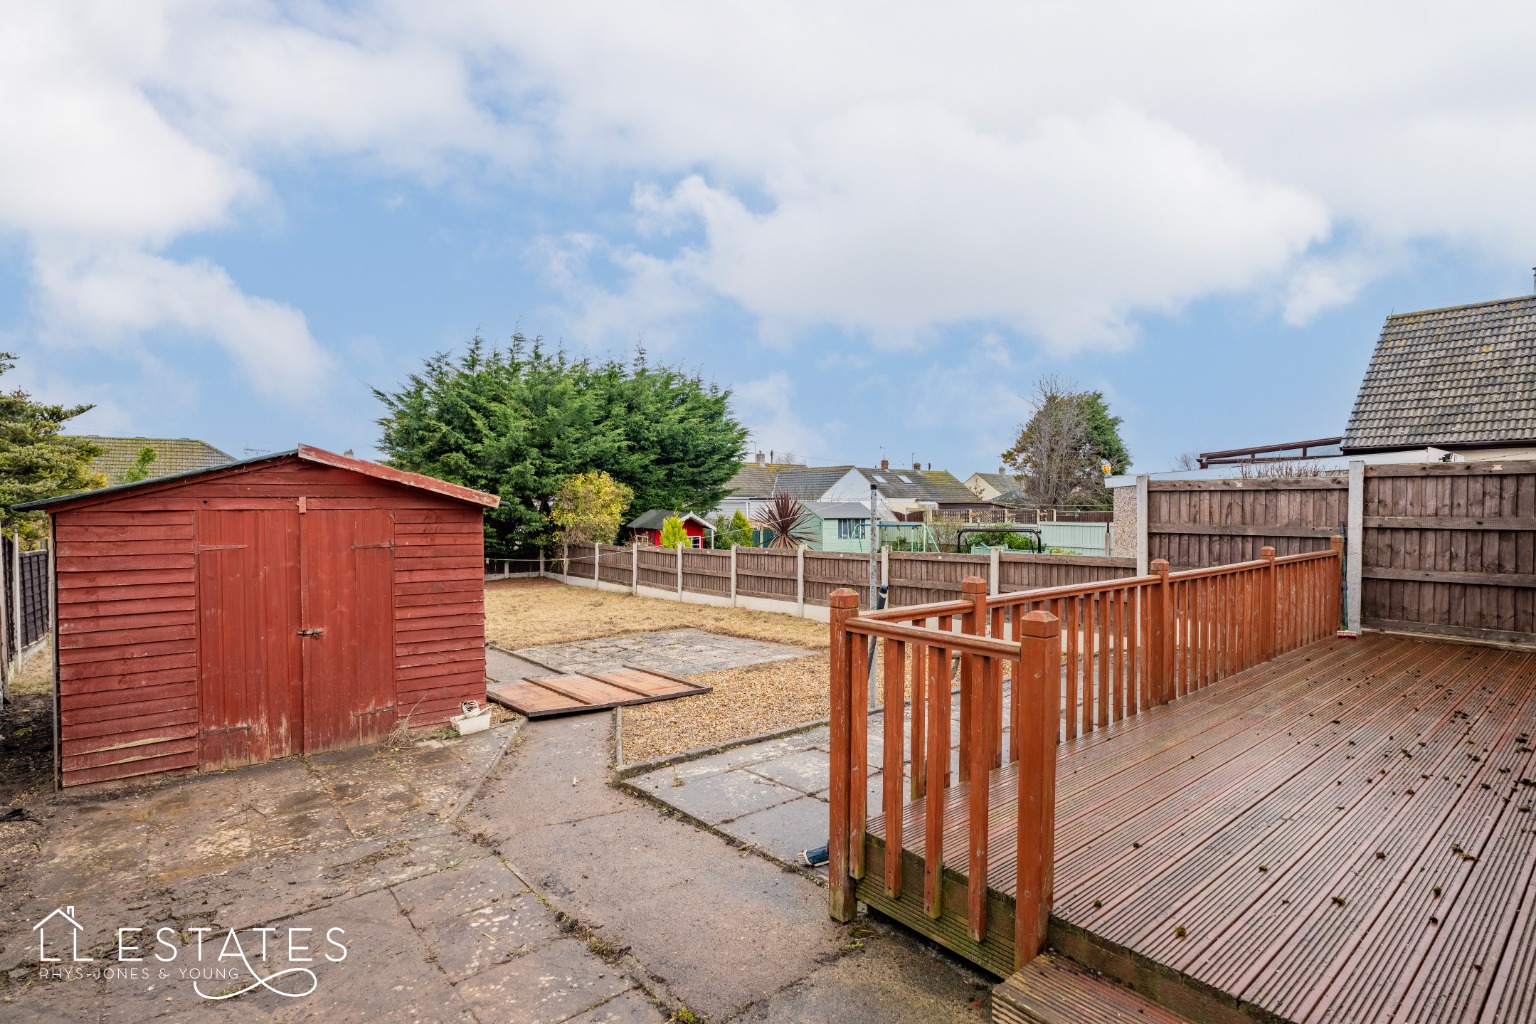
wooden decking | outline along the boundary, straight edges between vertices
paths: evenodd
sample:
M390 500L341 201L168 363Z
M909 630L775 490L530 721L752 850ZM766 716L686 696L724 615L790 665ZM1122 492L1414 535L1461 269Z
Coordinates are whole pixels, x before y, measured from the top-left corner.
M1357 640L1329 640L1304 647L1163 707L1062 745L1058 759L1052 945L1193 1013L1316 1021L1536 1021L1536 654L1371 634ZM992 772L988 879L996 924L979 945L965 935L964 875L948 867L943 917L930 921L910 893L917 870L905 871L902 898L888 899L882 882L884 817L871 818L859 898L1002 975L1011 974L1015 768ZM946 793L945 863L963 866L968 786ZM922 855L923 806L911 803L903 814L909 861Z

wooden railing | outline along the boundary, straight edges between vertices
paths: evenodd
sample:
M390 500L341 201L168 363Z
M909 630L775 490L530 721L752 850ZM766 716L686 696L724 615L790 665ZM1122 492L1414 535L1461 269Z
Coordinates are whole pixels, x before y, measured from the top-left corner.
M961 600L858 614L857 593L840 589L831 595L831 752L829 908L834 919L852 919L857 882L866 876L870 713L883 705L881 765L885 896L902 899L903 813L909 801L922 803L922 912L934 920L943 915L945 805L951 790L968 785L965 815L949 820L951 850L957 826L964 830L966 911L966 930L973 944L987 939L989 783L992 770L1019 762L1013 941L1016 968L1031 960L1044 944L1050 909L1056 748L1059 740L1091 733L1328 635L1338 626L1342 541L1335 537L1329 550L1277 558L1269 547L1259 560L1173 574L1160 559L1147 576L987 597L987 582L975 576L964 580ZM951 779L950 721L959 712L958 779ZM879 655L878 679L863 687L873 648Z

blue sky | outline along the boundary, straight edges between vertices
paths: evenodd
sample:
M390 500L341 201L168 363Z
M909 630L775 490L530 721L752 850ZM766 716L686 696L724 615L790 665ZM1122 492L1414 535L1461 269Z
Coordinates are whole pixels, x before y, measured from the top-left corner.
M1536 14L1519 4L1471 23L1455 7L1309 4L1034 4L880 5L380 3L162 3L13 3L0 12L0 343L21 357L13 382L51 400L97 402L76 431L204 438L238 456L307 443L369 455L377 436L371 387L391 388L431 353L520 331L599 355L627 355L636 344L732 389L755 446L820 462L927 461L961 475L992 468L1025 417L1033 380L1051 372L1106 393L1141 470L1166 469L1179 453L1339 434L1385 315L1527 293L1536 256L1536 103L1525 83Z

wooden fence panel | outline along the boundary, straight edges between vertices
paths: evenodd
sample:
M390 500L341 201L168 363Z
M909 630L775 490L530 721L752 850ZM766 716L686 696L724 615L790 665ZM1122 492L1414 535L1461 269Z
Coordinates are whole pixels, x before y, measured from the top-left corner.
M807 551L805 555L805 600L807 604L827 606L832 591L844 587L856 590L859 596L859 608L869 608L868 564L869 556L864 554L817 552Z
M627 586L631 585L632 573L632 557L630 548L626 546L599 545L599 579L605 582Z
M731 556L728 551L690 549L683 552L683 591L726 597L730 595Z
M737 552L737 593L741 595L793 602L797 599L796 569L797 557L793 551L740 548Z
M573 544L568 546L565 570L565 575L576 577L589 580L594 578L594 550L591 544Z
M988 579L990 562L989 556L939 553L892 552L889 556L889 587L887 606L905 606L953 600L960 598L962 581L970 575Z
M6 538L0 546L0 558L3 562L3 593L0 597L5 603L5 635L3 639L3 653L7 662L44 637L52 629L48 578L49 558L47 550L23 551L19 559L20 578L16 578L12 541ZM16 589L20 586L20 622L15 621Z
M1330 537L1346 533L1347 478L1343 475L1315 478L1242 480L1152 481L1148 487L1148 559L1166 559L1175 571L1224 565L1257 559L1263 546L1273 547L1279 557L1327 549Z
M999 576L999 591L1007 593L1051 587L1078 585L1135 576L1135 558L1111 558L1002 553L1000 557ZM986 576L985 566L979 575Z
M1536 631L1536 462L1468 462L1403 466L1366 466L1364 486L1361 618L1365 626L1457 635L1482 639L1530 642Z
M664 549L656 547L641 546L638 550L638 585L677 592L677 554L675 549Z

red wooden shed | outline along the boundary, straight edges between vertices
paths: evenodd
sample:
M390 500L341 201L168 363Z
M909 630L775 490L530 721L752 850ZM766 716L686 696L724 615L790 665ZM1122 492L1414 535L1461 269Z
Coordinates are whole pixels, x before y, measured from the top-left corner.
M664 522L667 518L677 515L689 540L689 546L697 548L704 546L706 531L712 529L706 520L691 512L676 513L663 510L650 510L627 525L631 538L643 544L660 545Z
M207 771L376 741L402 720L412 727L441 725L465 699L485 700L482 509L500 504L492 495L307 446L234 464L33 503L51 514L55 559L56 758L59 784L67 786L159 772Z

